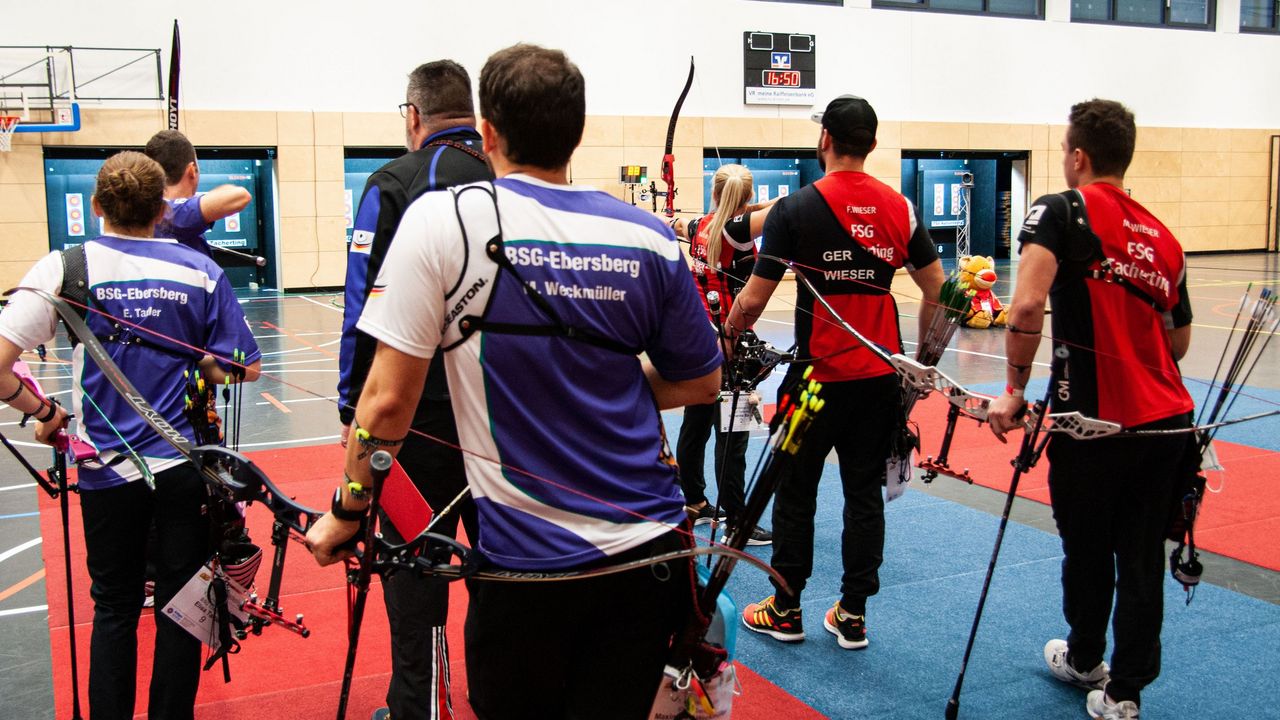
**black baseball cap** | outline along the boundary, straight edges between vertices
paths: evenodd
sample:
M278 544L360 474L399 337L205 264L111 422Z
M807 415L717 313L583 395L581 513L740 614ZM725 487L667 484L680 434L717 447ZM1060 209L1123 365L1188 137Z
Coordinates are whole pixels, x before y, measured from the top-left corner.
M811 120L819 123L834 137L841 142L850 143L857 142L859 130L868 134L874 139L878 125L876 113L866 99L849 94L843 94L831 100L823 111L813 113Z

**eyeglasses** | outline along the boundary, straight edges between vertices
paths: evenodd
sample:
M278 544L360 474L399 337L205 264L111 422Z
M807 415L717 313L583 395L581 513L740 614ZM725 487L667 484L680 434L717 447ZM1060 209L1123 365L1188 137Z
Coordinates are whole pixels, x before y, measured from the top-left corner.
M404 102L398 106L402 118L407 118L409 108L412 107L417 110L416 106L412 103L408 102Z

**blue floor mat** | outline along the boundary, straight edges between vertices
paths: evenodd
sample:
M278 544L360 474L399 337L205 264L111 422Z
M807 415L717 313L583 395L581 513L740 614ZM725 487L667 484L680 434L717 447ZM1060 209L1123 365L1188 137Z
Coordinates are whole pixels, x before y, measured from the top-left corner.
M998 517L913 491L887 507L886 561L881 571L881 592L869 601L870 649L857 652L841 650L822 625L823 613L839 598L841 502L837 467L831 463L824 474L819 496L814 575L803 596L807 641L791 646L745 630L738 635L738 660L830 718L941 718L955 681L998 524ZM961 698L961 718L1084 718L1084 692L1055 681L1043 666L1042 647L1048 639L1066 635L1060 612L1060 544L1055 536L1017 523L1019 505L1015 505ZM1273 677L1280 662L1280 607L1210 585L1201 586L1192 605L1184 606L1181 586L1167 580L1163 673L1144 694L1144 718L1229 717L1280 718L1280 686ZM740 607L773 592L762 574L740 564L728 588ZM679 426L679 411L664 418L673 437ZM764 441L752 440L748 463L751 467ZM747 549L768 561L768 547Z

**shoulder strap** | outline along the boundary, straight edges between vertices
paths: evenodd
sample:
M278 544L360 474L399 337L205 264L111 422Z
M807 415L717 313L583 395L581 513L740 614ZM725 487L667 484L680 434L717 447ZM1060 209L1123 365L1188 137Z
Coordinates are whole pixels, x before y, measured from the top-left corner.
M82 244L62 251L63 280L57 296L67 300L74 313L79 316L87 329L87 317L92 300L88 280L86 246ZM142 345L158 351L184 358L193 356L192 351L176 346L161 344L131 332L109 317L115 332L106 336L94 336L101 342L117 342ZM64 324L73 347L80 343L81 339L71 324L64 320Z
M1085 273L1086 278L1117 284L1158 312L1164 312L1158 301L1142 289L1113 271L1112 263L1103 250L1101 240L1090 225L1083 195L1078 189L1071 189L1061 194L1068 207L1068 235L1072 240L1072 247L1081 246L1088 253L1080 259L1088 264Z
M81 244L61 251L61 257L63 272L63 279L58 295L71 301L71 306L76 314L82 319L86 318L89 299L89 289L85 246ZM81 341L69 326L65 324L73 346Z
M452 148L463 152L488 165L489 161L486 155L465 144L461 143L445 138L439 138L428 143L423 147L434 147L443 146Z
M495 215L496 233L483 244L485 254L497 267L494 280L503 271L509 272L524 290L524 294L550 322L543 324L498 323L487 319L492 288L483 303L480 315L469 314L462 316L458 325L462 339L443 348L447 350L453 349L474 332L482 330L503 334L564 337L618 353L634 356L639 354L642 350L598 334L591 330L566 324L546 298L534 285L525 281L506 254L495 186L491 183L450 188L463 238L463 246L469 254L472 247L466 223L459 206L459 196L468 190L484 189L490 197Z

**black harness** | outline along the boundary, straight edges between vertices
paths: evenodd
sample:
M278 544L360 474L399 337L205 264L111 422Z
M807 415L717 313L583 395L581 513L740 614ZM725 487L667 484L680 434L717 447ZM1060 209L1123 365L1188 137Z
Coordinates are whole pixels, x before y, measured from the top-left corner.
M58 295L69 300L73 309L87 324L88 314L93 302L89 287L87 261L85 245L81 244L62 251L63 280ZM102 344L138 345L184 359L200 359L201 355L182 347L158 343L137 333L130 327L122 324L106 313L99 313L112 325L112 332L106 335L94 335ZM71 328L64 323L73 348L82 341Z
M447 307L452 303L455 309L445 324L443 349L447 351L456 348L478 331L517 335L563 337L629 356L637 356L643 348L633 347L593 331L565 322L543 294L523 278L505 253L500 215L494 186L489 182L448 189L453 197L455 211L463 237L464 261L462 272L454 286L445 297ZM497 322L487 318L494 293L504 270L518 283L532 303L547 319L548 323L536 324ZM484 255L493 265L487 268L478 264L472 268L470 235L460 207L463 194L472 190L480 190L488 196L493 211L495 227L494 234L484 243ZM461 314L473 298L482 301L480 313Z
M1101 240L1092 229L1082 194L1077 190L1073 189L1054 196L1062 199L1066 207L1067 215L1067 236L1075 235L1085 251L1084 261L1088 264L1084 272L1086 279L1115 284L1123 288L1159 313L1166 312L1159 302L1141 287L1131 282L1115 271L1114 264L1104 253Z

